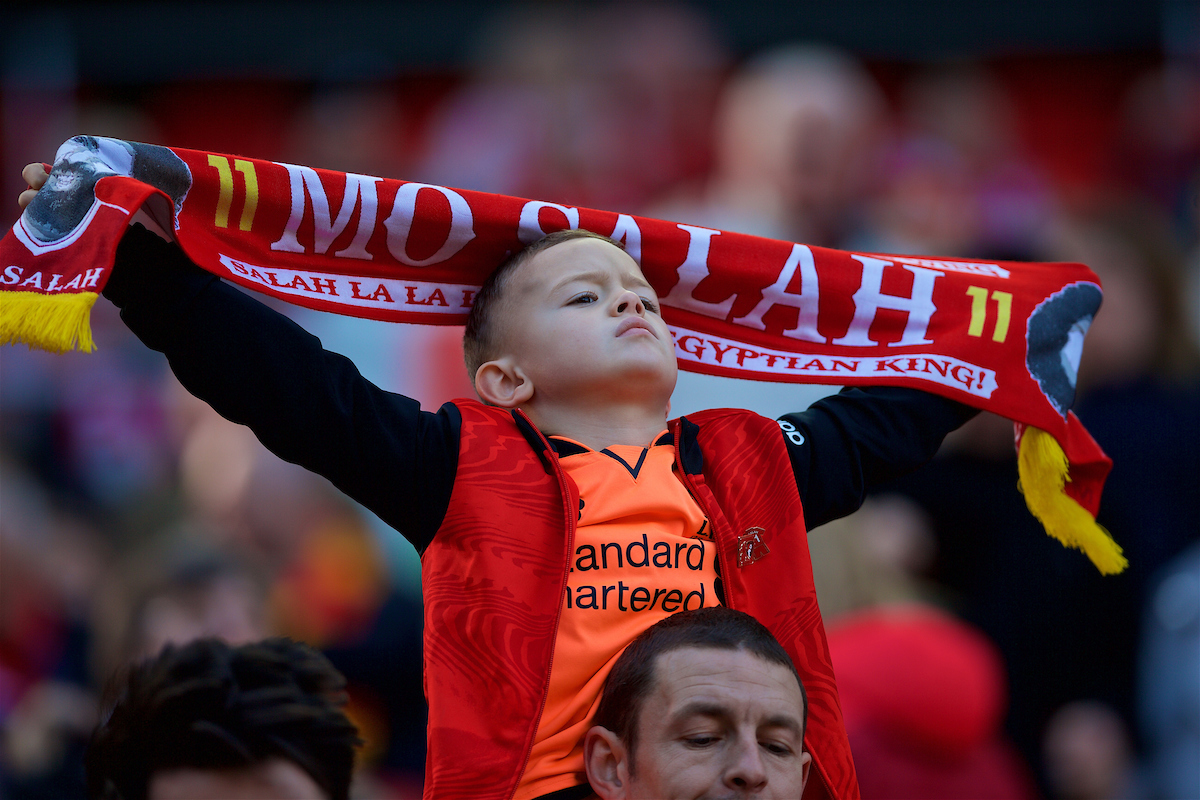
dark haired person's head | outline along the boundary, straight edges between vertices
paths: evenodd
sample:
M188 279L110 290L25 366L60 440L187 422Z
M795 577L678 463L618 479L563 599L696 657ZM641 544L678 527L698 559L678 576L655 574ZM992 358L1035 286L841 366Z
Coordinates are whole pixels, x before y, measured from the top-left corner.
M594 429L614 423L614 414L648 420L662 419L646 426L663 428L678 374L674 340L659 312L657 297L637 262L615 240L586 231L568 230L551 234L523 249L493 274L476 297L464 335L464 357L478 397L491 407L523 411L543 433L578 437L577 422L584 420Z
M221 796L227 799L268 795L274 798L347 800L358 741L357 730L343 711L345 680L321 654L300 643L278 638L233 647L217 639L201 639L182 646L168 646L157 656L134 666L120 683L110 715L94 733L86 757L89 796L94 800L169 800Z
M512 254L489 275L474 298L464 332L464 359L470 379L474 382L480 366L498 355L503 345L502 341L504 322L507 317L504 300L511 276L541 252L562 243L582 239L595 239L623 250L621 243L604 235L581 229L566 229L550 233Z
M749 615L723 606L677 613L650 627L625 649L606 680L603 696L585 742L585 763L592 786L602 798L671 797L717 792L750 793L757 797L800 797L812 758L802 748L807 711L807 696L793 661L767 628Z

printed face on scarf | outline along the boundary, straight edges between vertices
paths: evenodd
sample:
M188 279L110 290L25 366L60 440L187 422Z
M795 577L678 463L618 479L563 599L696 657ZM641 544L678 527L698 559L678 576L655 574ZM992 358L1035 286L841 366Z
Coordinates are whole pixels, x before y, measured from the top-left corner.
M577 405L656 401L660 398L664 409L676 382L677 368L673 340L659 313L658 299L635 261L621 249L602 240L584 238L563 242L540 252L514 274L504 292L501 349L530 379L541 402Z

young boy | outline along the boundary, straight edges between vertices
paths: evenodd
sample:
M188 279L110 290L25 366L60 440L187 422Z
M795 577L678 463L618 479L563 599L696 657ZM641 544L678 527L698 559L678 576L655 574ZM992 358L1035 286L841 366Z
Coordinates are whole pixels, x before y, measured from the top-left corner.
M165 354L182 384L234 422L246 424L278 456L318 472L404 534L421 553L425 604L425 687L430 710L426 797L588 797L582 747L606 675L625 645L656 621L676 611L722 604L754 614L779 638L803 673L810 695L811 796L857 796L811 575L805 529L856 510L869 486L923 463L974 410L920 391L884 387L846 391L776 423L741 410L711 411L667 422L676 369L673 343L640 267L614 241L584 231L562 231L535 242L495 271L476 298L464 339L466 359L482 402L462 399L425 413L414 400L380 390L294 323L193 265L178 247L135 225L122 241L106 294L144 344Z

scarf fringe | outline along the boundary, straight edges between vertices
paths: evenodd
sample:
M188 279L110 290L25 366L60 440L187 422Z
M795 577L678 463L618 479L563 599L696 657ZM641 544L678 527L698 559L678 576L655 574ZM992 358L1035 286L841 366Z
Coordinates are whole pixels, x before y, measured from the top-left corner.
M61 353L76 349L86 352L95 351L90 325L90 311L99 295L94 292L48 295L30 292L2 292L0 296L0 345L22 343L52 352Z
M1069 465L1066 455L1056 440L1043 430L1031 426L1026 428L1021 438L1018 455L1019 490L1024 494L1028 508L1050 534L1065 546L1081 550L1103 575L1120 574L1129 565L1122 550L1106 529L1099 525L1089 513L1064 491Z

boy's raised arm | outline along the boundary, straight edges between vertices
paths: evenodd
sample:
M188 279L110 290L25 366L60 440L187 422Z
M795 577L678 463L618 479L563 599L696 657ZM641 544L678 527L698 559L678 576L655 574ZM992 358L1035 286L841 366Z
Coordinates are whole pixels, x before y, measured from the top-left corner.
M976 415L979 410L937 395L905 387L875 386L847 389L817 402L805 411L785 415L779 419L803 504L806 526L810 529L853 512L861 506L870 488L914 470L933 457L945 436Z
M421 411L417 401L380 389L363 377L349 359L323 349L319 340L289 319L192 264L180 248L139 225L132 226L119 245L114 271L103 293L121 309L121 318L146 345L165 354L180 383L226 418L250 427L269 451L322 475L406 536L420 551L436 532L448 504L457 462L459 418L451 406L435 414Z

